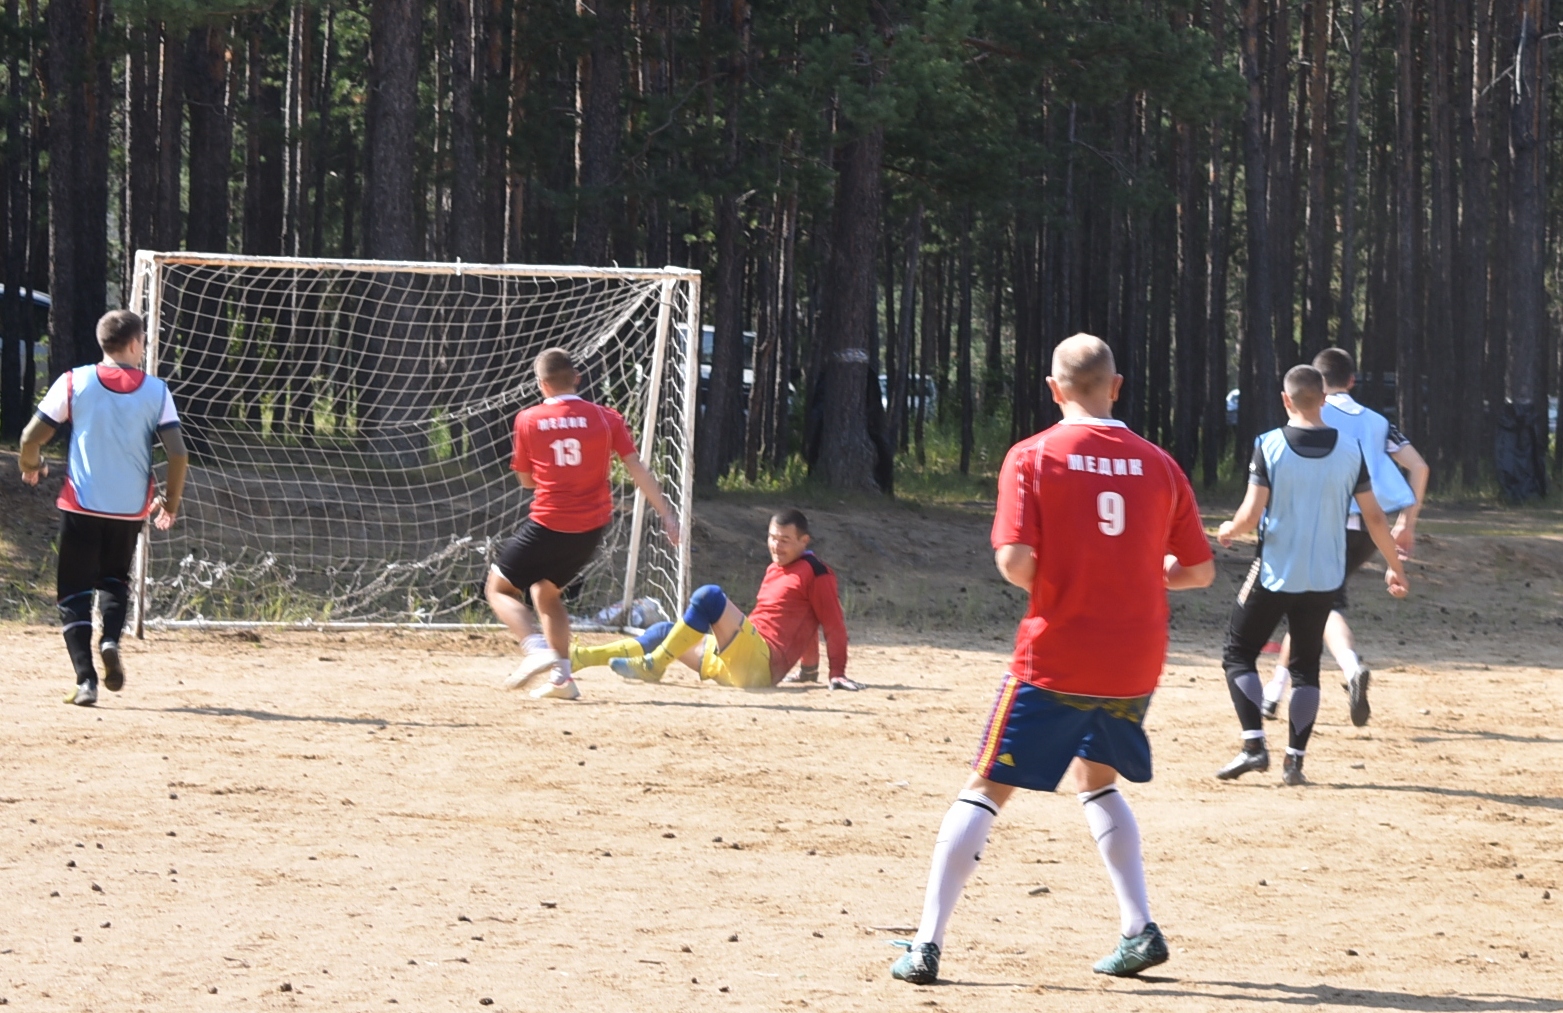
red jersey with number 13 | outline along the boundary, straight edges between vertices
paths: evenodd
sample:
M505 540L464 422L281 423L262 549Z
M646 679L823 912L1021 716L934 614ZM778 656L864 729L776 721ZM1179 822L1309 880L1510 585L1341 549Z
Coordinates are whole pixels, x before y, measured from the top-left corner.
M1070 418L1011 448L1002 467L992 539L993 548L1014 544L1031 545L1038 561L1028 611L1018 628L1011 673L1020 680L1064 694L1123 698L1143 696L1155 690L1165 659L1168 637L1164 555L1171 554L1187 567L1213 558L1191 486L1171 456L1112 419Z
M573 395L561 395L519 412L514 423L512 470L531 474L536 486L529 517L545 528L563 533L580 533L599 529L611 521L613 506L609 473L614 453L622 458L638 451L620 413Z

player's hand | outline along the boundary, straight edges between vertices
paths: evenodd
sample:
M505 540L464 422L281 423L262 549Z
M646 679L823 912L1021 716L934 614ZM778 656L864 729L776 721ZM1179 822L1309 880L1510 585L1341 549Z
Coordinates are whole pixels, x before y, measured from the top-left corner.
M27 485L36 487L41 478L48 476L48 467L46 462L40 460L38 467L34 469L28 469L25 464L20 464L22 481Z
M1398 524L1391 530L1391 536L1397 547L1397 555L1402 562L1411 559L1413 555L1415 542L1415 529Z
M158 498L154 503L152 518L153 525L160 531L167 531L172 527L177 519L176 513L167 509L162 498Z
M671 544L676 547L680 544L682 534L678 518L671 513L661 515L662 527L665 535Z
M1397 568L1390 567L1385 570L1385 580L1388 592L1395 598L1405 598L1409 592L1409 585L1405 574Z
M1233 544L1234 538L1234 530L1235 524L1231 521L1225 521L1220 526L1218 530L1217 539L1220 545L1228 548Z

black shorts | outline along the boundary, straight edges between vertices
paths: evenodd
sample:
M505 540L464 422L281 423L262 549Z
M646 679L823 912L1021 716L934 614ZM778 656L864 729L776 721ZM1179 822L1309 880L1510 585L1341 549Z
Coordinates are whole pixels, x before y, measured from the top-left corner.
M58 545L57 600L98 588L107 580L128 584L138 537L143 527L144 521L102 517L62 510Z
M1348 606L1347 585L1352 574L1361 568L1376 552L1376 548L1369 533L1365 530L1347 529L1346 534L1346 557L1345 574L1341 586L1335 593L1333 607L1333 611L1345 611Z
M1280 621L1285 617L1292 638L1289 668L1295 685L1318 687L1325 626L1331 609L1332 592L1274 592L1263 587L1258 581L1260 562L1256 559L1230 615L1223 655L1223 664L1229 680L1257 671L1258 658Z
M568 533L551 530L528 518L514 535L503 544L494 566L507 581L519 590L526 591L535 583L547 580L562 590L573 581L592 559L601 541L606 527L580 533Z

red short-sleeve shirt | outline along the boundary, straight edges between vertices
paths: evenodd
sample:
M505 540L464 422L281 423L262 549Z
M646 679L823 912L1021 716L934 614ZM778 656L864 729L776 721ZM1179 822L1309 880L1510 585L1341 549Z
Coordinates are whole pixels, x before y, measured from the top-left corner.
M1137 697L1154 691L1164 664L1168 638L1164 556L1171 554L1188 567L1213 558L1190 484L1171 457L1115 420L1072 418L1012 447L1001 470L992 545L1031 545L1038 561L1027 614L1019 625L1011 671L1020 680L1061 693L1108 697Z
M620 413L570 394L550 399L518 413L514 424L512 470L531 474L536 486L529 516L544 528L565 533L581 533L603 527L611 521L613 505L608 472L615 454L622 458L637 452L634 441Z

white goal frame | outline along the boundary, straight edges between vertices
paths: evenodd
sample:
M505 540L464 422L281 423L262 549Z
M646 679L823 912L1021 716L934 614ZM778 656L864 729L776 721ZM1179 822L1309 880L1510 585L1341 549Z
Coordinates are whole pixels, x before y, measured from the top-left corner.
M255 256L140 250L136 251L129 308L141 314L146 324L146 373L158 375L161 329L160 296L167 267L333 269L364 273L465 275L506 278L618 279L659 284L651 374L647 377L646 406L637 437L641 459L655 472L653 455L671 343L682 338L684 364L681 444L683 463L678 490L681 536L676 552L677 600L669 604L676 614L690 593L694 436L698 415L698 387L700 372L700 271L680 267L638 268L399 261ZM258 620L167 619L147 616L147 582L152 548L148 538L149 518L139 536L133 564L132 626L138 638L144 639L147 624L159 629L238 629L242 628L475 630L501 628L499 623L332 621L271 622ZM647 502L638 487L634 492L619 626L605 626L575 620L576 629L642 632L629 621L645 531ZM630 318L635 306L602 333L604 341ZM673 320L674 306L681 298L685 309L682 320Z

